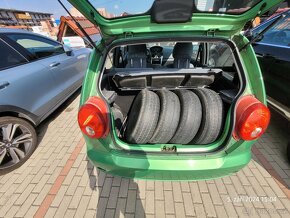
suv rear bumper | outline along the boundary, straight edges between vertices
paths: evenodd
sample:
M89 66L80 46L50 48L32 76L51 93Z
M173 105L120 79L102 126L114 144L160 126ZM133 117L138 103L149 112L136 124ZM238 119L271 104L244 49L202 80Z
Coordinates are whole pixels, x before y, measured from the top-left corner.
M87 151L88 157L92 163L94 165L99 169L113 175L131 178L142 179L167 180L200 180L211 179L225 176L238 171L248 164L251 158L251 142L244 142L239 147L238 151L234 151L229 154L219 155L214 157L202 155L198 157L187 155L163 155L130 154L120 151L112 150L109 152L100 152L97 148L96 144L92 145L87 142Z

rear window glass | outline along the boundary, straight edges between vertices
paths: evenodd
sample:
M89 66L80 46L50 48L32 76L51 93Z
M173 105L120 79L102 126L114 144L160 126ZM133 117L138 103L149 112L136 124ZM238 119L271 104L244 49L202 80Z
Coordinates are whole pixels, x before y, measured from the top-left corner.
M260 2L262 1L260 0L195 0L195 4L198 11L207 12L230 13L228 14L240 14L245 12Z
M143 14L150 10L154 0L148 0L138 1L138 3L134 0L124 0L108 1L90 0L86 0L90 2L93 7L104 17L108 18L123 17L123 16ZM245 12L260 2L262 1L260 0L204 0L194 0L195 8L194 12L207 12L212 13L241 14Z
M152 43L122 46L110 51L105 64L106 69L117 68L149 68L153 69L188 68L195 68L199 67L208 68L216 68L233 67L234 63L234 58L231 49L227 44L220 42L209 43L201 42L156 42Z

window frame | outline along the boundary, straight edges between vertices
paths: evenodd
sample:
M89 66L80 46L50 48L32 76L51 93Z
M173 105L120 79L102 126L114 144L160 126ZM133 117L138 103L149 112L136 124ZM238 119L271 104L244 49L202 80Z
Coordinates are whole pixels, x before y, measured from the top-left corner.
M37 35L28 33L24 33L10 32L9 33L5 33L5 41L6 41L14 47L21 52L21 54L27 57L30 63L31 62L41 60L64 54L66 53L64 49L65 48L63 48L63 52L59 54L56 54L39 58L27 49L9 37L9 35L16 35L31 36L46 40L59 45L63 47L63 46L63 44L45 37L44 37Z
M0 41L6 45L17 54L23 58L26 62L20 63L13 65L3 68L0 67L0 72L6 70L16 67L24 65L29 63L29 60L16 49L4 40L1 36L0 34Z

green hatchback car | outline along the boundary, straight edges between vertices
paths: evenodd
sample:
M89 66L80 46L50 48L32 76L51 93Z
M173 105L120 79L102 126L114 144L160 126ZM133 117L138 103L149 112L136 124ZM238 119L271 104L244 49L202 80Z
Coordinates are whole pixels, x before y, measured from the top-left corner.
M83 86L78 117L79 126L86 140L88 158L97 168L113 175L141 179L168 180L197 180L221 177L239 171L251 160L251 147L265 131L270 121L270 113L266 105L266 98L263 80L257 59L250 43L240 32L250 22L281 2L281 0L248 0L244 1L228 0L147 0L136 3L132 0L122 1L122 5L115 5L111 2L106 3L107 10L99 9L98 1L88 0L70 0L68 1L101 30L102 40L95 46ZM110 10L119 10L120 16L112 14ZM218 53L216 49L223 47L224 51Z

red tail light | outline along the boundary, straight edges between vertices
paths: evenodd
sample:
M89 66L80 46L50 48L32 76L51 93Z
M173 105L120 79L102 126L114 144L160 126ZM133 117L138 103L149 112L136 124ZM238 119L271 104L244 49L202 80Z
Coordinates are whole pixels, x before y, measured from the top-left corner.
M78 121L81 131L86 135L91 138L103 138L107 135L109 131L108 112L106 103L100 98L98 97L90 97L86 103L80 108L78 115Z
M234 136L236 139L240 139L247 140L247 141L254 140L260 137L266 130L269 124L270 120L270 112L268 108L262 103L252 96L244 96L238 103L238 104L236 112L236 126Z

